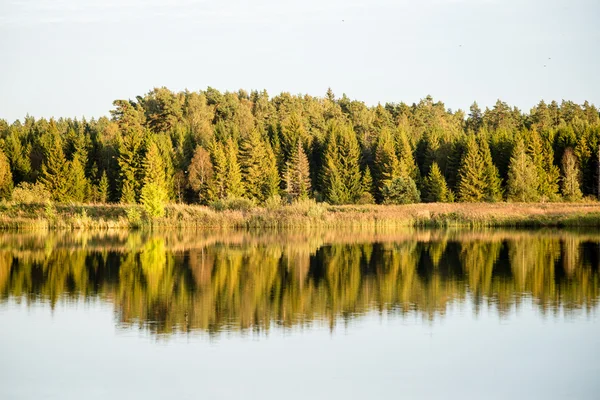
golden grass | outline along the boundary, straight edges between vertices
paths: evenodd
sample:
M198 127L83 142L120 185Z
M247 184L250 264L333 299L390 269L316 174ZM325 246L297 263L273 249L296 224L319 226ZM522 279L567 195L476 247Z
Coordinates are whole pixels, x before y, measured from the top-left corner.
M184 228L247 228L252 229L275 228L279 229L328 228L338 227L385 230L408 227L600 227L600 202L568 203L443 203L400 205L360 205L332 206L312 201L304 201L288 205L268 208L256 207L242 211L231 210L217 211L208 207L196 205L171 204L166 206L166 214L164 218L147 219L139 207L113 204L32 204L0 203L0 229L15 230L38 230L59 229L63 230L94 229L104 230L142 228L161 229Z

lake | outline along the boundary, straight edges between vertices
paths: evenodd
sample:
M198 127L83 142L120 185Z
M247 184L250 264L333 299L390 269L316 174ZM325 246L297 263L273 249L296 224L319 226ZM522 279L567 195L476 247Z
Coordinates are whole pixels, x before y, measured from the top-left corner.
M336 231L278 232L185 232L151 233L138 232L0 233L0 399L230 398L297 399L369 398L478 399L595 399L600 397L600 320L597 313L600 296L600 232L555 230L523 231L497 230L412 230L388 232Z

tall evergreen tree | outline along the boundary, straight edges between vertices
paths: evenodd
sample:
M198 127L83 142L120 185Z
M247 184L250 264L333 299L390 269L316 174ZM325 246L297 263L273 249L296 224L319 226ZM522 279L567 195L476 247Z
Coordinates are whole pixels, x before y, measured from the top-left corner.
M103 171L98 186L98 201L102 203L106 203L109 201L110 197L110 190L108 178L106 172L107 171Z
M538 190L539 184L537 172L536 168L531 158L527 153L523 140L518 140L513 151L509 166L507 187L508 185L508 197L509 201L526 202L538 201L539 197Z
M557 199L558 195L558 189L559 169L553 163L554 155L549 141L544 141L534 127L529 134L529 141L527 151L533 162L538 176L538 192L542 200L548 200L552 201Z
M389 129L386 126L380 133L379 138L375 152L375 156L374 165L376 170L377 190L379 199L381 197L381 192L384 186L392 180L400 175L400 164L396 154L394 140Z
M300 141L297 141L296 150L286 165L284 181L285 183L285 193L290 201L297 199L304 199L308 198L311 190L310 171L308 159L305 153L302 145Z
M42 171L40 181L52 196L53 199L59 202L66 202L72 200L70 192L71 186L69 164L64 154L61 137L57 134L53 134L45 151L45 161L42 167Z
M475 137L472 135L467 138L467 140L464 153L459 171L459 175L458 194L460 201L467 202L479 202L484 200L486 195L485 164Z
M424 196L423 200L427 202L452 202L454 198L452 191L448 188L447 184L437 164L435 161L432 165L429 173L424 180Z
M260 202L264 202L268 198L276 194L279 186L279 177L276 158L268 141L262 137L261 133L255 128L242 143L241 154L241 163L244 185L246 189L246 196L250 198L255 198Z
M360 151L355 133L351 127L334 121L330 124L328 136L325 149L323 173L323 187L325 191L325 196L328 201L334 204L349 204L358 200L362 192L360 166L359 168Z
M479 138L479 149L481 154L483 165L483 177L485 184L484 197L485 201L492 202L497 202L502 200L502 181L497 168L493 162L489 145L487 139L481 135Z
M10 164L8 159L2 150L0 148L0 199L4 199L9 198L13 187L13 179L12 174L10 168Z
M242 179L241 167L238 161L238 146L230 137L226 143L225 149L226 165L226 197L240 197L244 195L245 189Z
M157 144L152 140L145 155L143 163L144 175L143 186L141 192L140 201L147 213L152 217L163 217L165 212L164 206L168 199L168 192L165 186L165 168L163 159L160 154Z

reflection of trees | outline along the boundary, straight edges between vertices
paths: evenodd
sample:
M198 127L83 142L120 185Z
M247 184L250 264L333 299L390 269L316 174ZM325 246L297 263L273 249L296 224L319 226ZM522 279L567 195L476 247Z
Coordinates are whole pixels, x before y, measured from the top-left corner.
M289 326L308 324L321 319L333 325L338 317L349 318L373 310L396 313L417 312L429 319L444 313L450 303L472 299L477 312L482 304L495 307L503 314L527 297L532 297L543 312L596 307L600 293L598 266L600 259L600 238L595 240L576 234L529 235L521 233L487 236L483 234L450 237L444 235L361 242L347 240L325 244L322 240L283 236L264 240L236 232L230 239L199 238L200 245L185 235L173 234L162 236L143 234L98 237L91 235L66 239L50 235L47 242L38 237L11 238L17 245L8 245L0 240L0 298L48 299L53 306L61 298L99 297L114 303L121 323L138 324L154 332L201 330L214 333L224 329L267 329L273 323Z

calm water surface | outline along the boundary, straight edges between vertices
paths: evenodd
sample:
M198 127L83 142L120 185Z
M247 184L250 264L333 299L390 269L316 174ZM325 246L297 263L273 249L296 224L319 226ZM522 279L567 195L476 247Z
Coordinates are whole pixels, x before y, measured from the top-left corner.
M331 399L335 398L600 399L600 321L598 317L600 248L600 232L536 231L489 231L410 231L393 233L337 232L286 233L87 233L51 234L0 233L0 399L215 398Z

